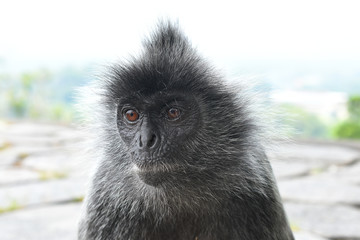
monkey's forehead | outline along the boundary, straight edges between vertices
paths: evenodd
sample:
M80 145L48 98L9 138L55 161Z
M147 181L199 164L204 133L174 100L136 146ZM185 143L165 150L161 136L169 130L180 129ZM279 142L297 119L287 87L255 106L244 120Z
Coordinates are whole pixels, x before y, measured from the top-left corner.
M159 97L167 97L168 95L185 94L183 93L190 94L199 95L215 91L220 88L211 83L211 79L215 79L212 75L207 75L204 73L200 74L197 72L190 69L184 69L180 72L173 68L164 66L158 69L148 66L141 67L143 66L126 67L123 67L118 69L114 69L113 73L105 84L106 92L109 92L113 98L120 98L124 96L145 97L156 95Z
M192 101L196 101L196 96L190 93L185 91L179 91L171 92L158 91L160 92L150 93L152 94L148 93L145 94L137 92L129 93L126 95L121 96L117 98L119 103L125 105L123 104L128 104L135 103L143 105L163 105L169 103L175 104L179 103L180 104L186 102Z

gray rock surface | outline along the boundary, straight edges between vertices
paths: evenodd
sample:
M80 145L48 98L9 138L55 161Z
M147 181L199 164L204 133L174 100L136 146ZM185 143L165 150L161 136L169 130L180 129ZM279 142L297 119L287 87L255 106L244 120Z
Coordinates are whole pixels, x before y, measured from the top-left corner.
M0 187L3 185L7 185L7 186L15 184L22 184L30 182L39 180L40 177L38 172L22 168L12 167L9 167L5 168L0 168ZM1 191L0 194L1 196Z
M34 182L27 184L23 184L7 186L1 187L0 192L0 208L6 208L11 205L15 203L20 207L25 207L35 205L54 203L66 201L70 201L78 199L83 197L85 193L86 184L86 180L79 178L64 178L66 179L54 180L50 180L44 181Z
M77 229L78 221L80 216L81 204L77 203L70 203L68 204L48 206L45 205L38 208L32 208L0 215L1 240L77 240Z
M291 224L296 226L301 229L311 232L330 239L360 239L360 210L356 208L347 206L339 205L313 204L293 203L286 203L285 208L290 218Z
M294 231L295 239L298 240L325 240L327 239L323 238L311 233L302 231Z
M294 178L307 175L311 172L312 168L307 164L302 163L298 162L292 162L276 161L272 161L271 163L275 176L278 180Z
M329 179L337 179L345 183L360 186L360 160L358 163L345 167L336 167L330 168L328 173L323 174L323 177Z
M68 172L72 171L76 171L75 169L79 167L80 163L79 162L80 160L75 156L77 155L70 153L72 152L64 151L52 151L54 152L50 155L31 155L24 161L22 165L27 168L39 170L43 170L64 171Z
M270 158L274 160L280 160L288 162L291 161L291 162L298 161L315 166L322 167L332 165L347 165L359 160L360 158L360 154L358 150L353 149L340 146L329 145L323 144L316 145L303 143L293 144L283 144L275 151L270 154Z
M307 177L285 181L280 181L278 184L281 195L285 201L291 201L307 203L339 204L357 205L360 206L360 186L355 185L351 185L334 178L329 179L324 177L318 176L312 177Z

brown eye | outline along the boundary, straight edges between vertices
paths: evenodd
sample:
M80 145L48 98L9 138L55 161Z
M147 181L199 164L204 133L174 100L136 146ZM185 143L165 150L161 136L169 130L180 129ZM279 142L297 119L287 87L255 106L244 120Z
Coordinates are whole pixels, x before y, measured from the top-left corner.
M127 120L131 122L136 122L134 121L138 120L139 116L138 112L132 109L127 110L125 112L125 116Z
M181 114L180 110L176 108L170 108L167 112L168 118L171 120L175 120L179 118Z

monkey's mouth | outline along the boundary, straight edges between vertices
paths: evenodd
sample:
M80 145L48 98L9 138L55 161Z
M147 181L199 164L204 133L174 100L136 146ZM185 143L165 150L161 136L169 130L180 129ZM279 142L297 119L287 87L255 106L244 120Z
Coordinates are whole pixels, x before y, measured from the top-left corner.
M177 170L176 167L172 166L162 165L154 164L156 165L143 165L139 166L135 164L134 164L132 169L137 175L140 179L140 180L149 185L156 187L160 185L166 181L169 181L172 177L173 173Z

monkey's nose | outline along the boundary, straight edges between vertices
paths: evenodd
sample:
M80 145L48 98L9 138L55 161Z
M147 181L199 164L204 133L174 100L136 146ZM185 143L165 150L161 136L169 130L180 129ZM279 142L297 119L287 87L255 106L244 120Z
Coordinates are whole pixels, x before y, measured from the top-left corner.
M154 147L155 146L157 142L157 138L156 134L152 133L142 133L144 134L140 134L139 141L139 148L141 149L145 148L149 148L149 149Z

